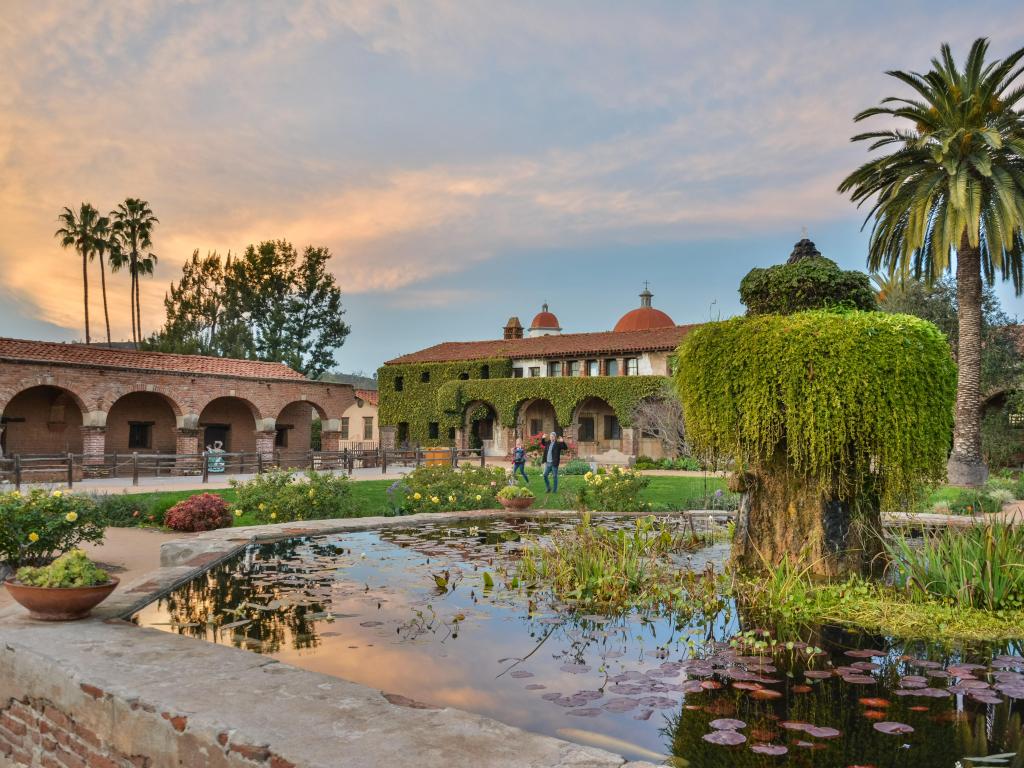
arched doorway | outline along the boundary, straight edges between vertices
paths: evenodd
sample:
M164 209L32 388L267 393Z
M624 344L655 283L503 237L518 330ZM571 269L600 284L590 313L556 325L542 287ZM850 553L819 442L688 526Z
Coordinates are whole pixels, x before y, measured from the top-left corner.
M226 452L254 452L256 448L256 420L258 413L253 405L242 398L227 396L217 398L208 403L201 412L199 418L200 435L202 442L200 448L212 447L219 441Z
M463 422L466 439L466 447L473 449L483 449L484 455L491 456L505 456L512 447L507 445L506 429L502 429L499 423L497 412L493 405L484 401L472 401L466 408Z
M153 392L139 391L125 394L113 403L107 415L106 451L113 453L126 453L130 452L175 454L177 449L177 407L166 396Z
M522 402L518 410L516 432L518 437L525 439L540 434L546 434L555 431L561 433L562 428L558 421L557 415L553 405L548 399L534 399Z
M0 419L3 429L0 433L0 447L3 455L50 455L82 452L83 446L82 430L83 414L80 398L70 391L56 386L40 385L22 390L9 401Z
M322 424L327 418L325 410L317 404L309 401L300 400L292 402L283 407L277 415L274 447L276 452L281 458L282 463L288 466L298 466L306 460L307 453L312 449L320 450L320 445L313 446L313 429L314 419ZM317 436L319 440L319 429Z

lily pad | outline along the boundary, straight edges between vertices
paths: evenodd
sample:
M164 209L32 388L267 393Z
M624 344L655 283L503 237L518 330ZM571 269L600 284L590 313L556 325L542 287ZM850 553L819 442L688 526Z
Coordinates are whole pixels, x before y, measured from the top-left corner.
M788 748L784 746L780 745L758 743L750 746L751 751L760 754L772 756L781 756L788 753Z
M716 730L703 736L703 740L713 744L727 746L735 746L746 742L746 736L734 730Z
M902 723L891 721L878 722L873 724L873 728L881 733L893 735L901 735L913 733L914 729L912 726Z
M746 727L747 723L741 720L729 718L720 718L710 722L708 725L713 729L718 730L738 730Z

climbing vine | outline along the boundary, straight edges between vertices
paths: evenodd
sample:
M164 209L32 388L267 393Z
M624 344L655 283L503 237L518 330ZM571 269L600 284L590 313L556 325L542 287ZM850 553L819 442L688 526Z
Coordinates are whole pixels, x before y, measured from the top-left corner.
M854 311L838 312L819 310L786 315L747 316L704 325L692 331L681 344L675 382L684 410L688 439L708 462L731 455L740 467L763 468L784 454L789 470L827 494L853 499L870 485L887 508L894 508L917 491L921 482L942 480L951 437L955 391L955 368L944 335L931 323L906 315Z
M385 365L378 370L379 410L379 424L394 426L404 423L408 425L408 440L425 444L446 442L448 428L457 425L444 417L437 407L439 389L450 382L481 380L484 375L498 379L504 379L513 375L510 359L495 358L452 362ZM429 424L437 422L443 430L437 437L431 437Z

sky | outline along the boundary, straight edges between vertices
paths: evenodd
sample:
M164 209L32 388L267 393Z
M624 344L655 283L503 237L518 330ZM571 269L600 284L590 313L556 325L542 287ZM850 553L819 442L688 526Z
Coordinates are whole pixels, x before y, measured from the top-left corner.
M996 57L1024 44L1024 14L1017 0L997 2L620 2L549 0L210 2L7 0L0 21L0 335L55 340L82 339L81 261L52 237L60 209L87 201L106 212L126 197L146 198L160 220L153 242L159 268L142 286L143 326L148 333L163 324L163 295L193 251L228 253L268 238L329 247L352 332L337 355L339 371L370 373L387 359L445 340L495 338L511 314L527 324L546 300L566 331L609 330L649 280L655 304L683 324L741 313L736 287L749 268L782 262L805 230L823 253L847 268L864 268L867 238L861 211L835 190L840 180L868 157L863 146L850 143L854 113L904 89L885 70L924 70L945 40L961 59L974 37L988 36ZM124 274L107 277L113 335L130 337L128 280ZM90 278L93 336L101 335L102 308L95 269ZM1009 314L1024 316L1024 302L1005 284L999 291Z

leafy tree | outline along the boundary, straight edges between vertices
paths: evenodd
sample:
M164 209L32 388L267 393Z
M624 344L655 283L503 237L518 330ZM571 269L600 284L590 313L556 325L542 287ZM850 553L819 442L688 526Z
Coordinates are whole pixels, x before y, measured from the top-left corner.
M914 90L914 98L890 97L854 116L857 122L877 115L909 122L907 126L857 134L852 141L870 141L869 151L892 147L892 151L865 163L842 182L839 189L859 205L871 200L868 221L873 219L868 258L868 268L893 273L907 270L931 283L951 268L955 254L958 320L958 384L953 449L948 462L948 478L954 485L982 485L987 475L981 441L982 278L992 284L998 271L1003 279L1011 279L1019 295L1024 281L1024 116L1016 106L1024 97L1024 87L1013 85L1024 71L1019 65L1024 55L1024 47L1002 59L986 63L988 40L976 39L961 70L946 43L927 73L895 71L887 73Z
M836 263L822 256L808 239L799 242L787 263L766 268L755 268L744 277L740 285L740 296L750 315L773 314L790 314L794 312L831 307L870 310L877 308L876 298L868 276L861 272L841 270Z
M128 198L109 214L112 221L113 247L111 258L112 272L126 266L130 276L130 299L133 341L137 347L142 338L139 280L141 275L152 275L157 261L157 255L146 251L153 246L151 241L153 228L159 221L153 214L147 201L136 198Z
M66 206L58 217L58 221L63 225L54 233L63 248L73 248L82 258L84 301L85 339L87 344L91 343L89 315L88 280L88 265L97 249L98 241L102 240L104 235L101 219L96 208L88 203L82 203L77 214Z
M689 452L682 406L671 383L667 381L664 387L657 395L639 400L632 410L632 422L634 427L657 438L668 456L686 456Z
M149 347L160 350L229 356L283 362L313 378L335 365L334 350L342 345L350 329L342 320L341 292L327 266L331 255L327 248L308 246L301 254L287 241L268 241L247 248L242 256L223 260L216 252L200 258L197 251L185 265L181 281L172 287L165 301L167 321L162 331L150 340Z

